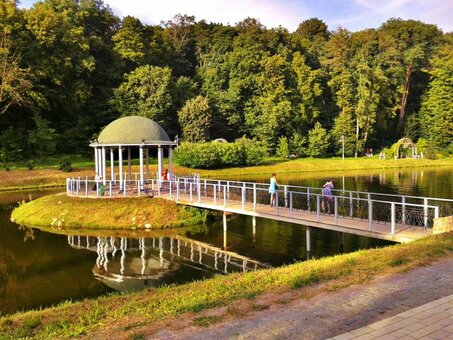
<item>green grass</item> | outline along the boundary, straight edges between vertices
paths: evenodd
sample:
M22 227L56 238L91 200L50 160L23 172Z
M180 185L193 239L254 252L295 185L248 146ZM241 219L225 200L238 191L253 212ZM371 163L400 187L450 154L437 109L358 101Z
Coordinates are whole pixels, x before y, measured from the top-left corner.
M220 322L222 319L221 317L217 316L206 316L208 317L203 317L195 318L193 322L194 325L202 327L208 327L212 325L213 324Z
M228 306L232 308L238 300L247 299L267 293L277 294L297 290L299 298L310 298L310 290L305 288L322 283L318 288L319 292L336 290L351 285L365 282L379 275L386 275L397 272L403 272L428 263L445 256L452 256L453 242L453 233L445 233L424 238L408 244L401 244L378 249L363 250L352 253L312 260L278 268L247 273L239 273L181 285L158 288L124 295L118 294L63 305L38 311L30 311L0 318L0 337L12 337L63 338L82 335L88 337L125 336L145 327L159 321L175 318L187 312L199 312L213 307ZM218 320L201 315L196 322L202 326ZM30 322L39 318L40 322Z
M22 204L13 211L11 217L16 223L36 227L49 227L58 231L65 227L91 229L130 229L155 229L171 227L177 227L200 224L206 221L210 211L180 206L173 201L157 198L140 197L134 198L110 199L93 199L68 197L64 194L57 194L42 197L27 203Z
M379 170L390 169L396 169L430 167L453 167L453 157L436 160L420 159L400 159L382 160L372 157L362 157L360 158L347 158L343 160L340 158L333 158L323 159L309 158L281 161L283 160L273 158L266 161L265 165L239 168L235 168L211 170L193 170L193 172L200 173L202 177L206 176L213 177L230 178L233 176L244 176L259 175L276 173L278 174L287 173L314 174L319 176L319 172L327 172L340 171L344 173L348 171L365 170L375 169Z

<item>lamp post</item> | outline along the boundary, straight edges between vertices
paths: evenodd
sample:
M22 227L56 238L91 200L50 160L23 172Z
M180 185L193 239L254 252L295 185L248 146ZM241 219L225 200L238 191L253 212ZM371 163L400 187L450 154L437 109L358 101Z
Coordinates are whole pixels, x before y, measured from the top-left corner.
M342 159L344 162L344 135L342 135L340 140L342 143Z

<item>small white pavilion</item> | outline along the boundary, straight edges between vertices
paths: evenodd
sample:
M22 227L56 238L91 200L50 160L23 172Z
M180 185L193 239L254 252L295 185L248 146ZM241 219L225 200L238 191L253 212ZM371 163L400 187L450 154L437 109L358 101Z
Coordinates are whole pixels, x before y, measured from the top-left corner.
M167 133L159 124L148 118L139 116L128 116L117 119L106 126L100 133L97 141L91 143L89 146L94 148L95 158L95 171L98 176L102 176L103 185L106 183L107 167L107 153L109 154L110 166L110 176L111 180L116 181L116 176L114 163L115 159L115 152L118 156L118 179L120 179L120 189L123 180L127 178L131 179L131 149L136 147L139 151L140 167L140 184L142 188L146 179L150 179L149 166L149 148L157 148L158 154L158 168L157 179L162 180L164 149L168 149L168 166L169 178L173 178L172 160L173 148L177 146L177 141L171 141ZM123 152L127 152L128 172L123 172Z

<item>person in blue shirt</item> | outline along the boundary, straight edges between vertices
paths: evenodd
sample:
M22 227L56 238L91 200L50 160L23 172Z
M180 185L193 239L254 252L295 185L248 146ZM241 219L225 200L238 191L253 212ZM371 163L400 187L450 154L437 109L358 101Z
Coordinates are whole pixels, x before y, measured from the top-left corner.
M276 175L277 174L273 173L271 178L270 179L269 194L270 192L270 205L273 206L275 205L276 200L276 196L278 188L278 184L276 179Z
M333 180L334 179L330 179L323 185L322 194L322 210L325 211L327 210L328 213L330 213L331 205L331 203L333 200L332 190L334 189Z

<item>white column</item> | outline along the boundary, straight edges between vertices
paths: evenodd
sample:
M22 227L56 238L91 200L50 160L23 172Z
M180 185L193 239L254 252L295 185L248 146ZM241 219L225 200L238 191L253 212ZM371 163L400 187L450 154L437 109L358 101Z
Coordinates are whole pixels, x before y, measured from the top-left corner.
M170 146L168 150L168 162L169 178L171 180L173 179L173 175L172 162L172 158L173 148Z
M123 188L123 163L122 152L122 148L120 145L118 149L119 163L119 174L120 186L120 190L124 189Z
M144 165L143 156L143 146L140 146L139 149L140 168L140 187L141 191L143 189L144 179L144 174L143 163Z
M95 173L99 174L98 169L99 169L98 166L98 148L96 147L94 147L95 159Z
M306 251L309 252L311 251L311 228L307 226L306 229Z
M160 180L162 179L163 163L163 150L162 146L158 146L158 180Z
M103 183L105 186L106 180L106 151L105 147L102 147L102 171Z
M128 148L128 164L129 180L133 179L131 177L131 151L129 146Z
M149 170L149 148L147 148L145 149L146 169L146 178L148 181L150 177Z
M110 151L110 158L111 172L111 176L110 180L113 181L114 181L114 155L113 148L111 148Z
M98 166L97 171L99 176L102 176L102 152L101 148L99 148L97 149L98 153Z

